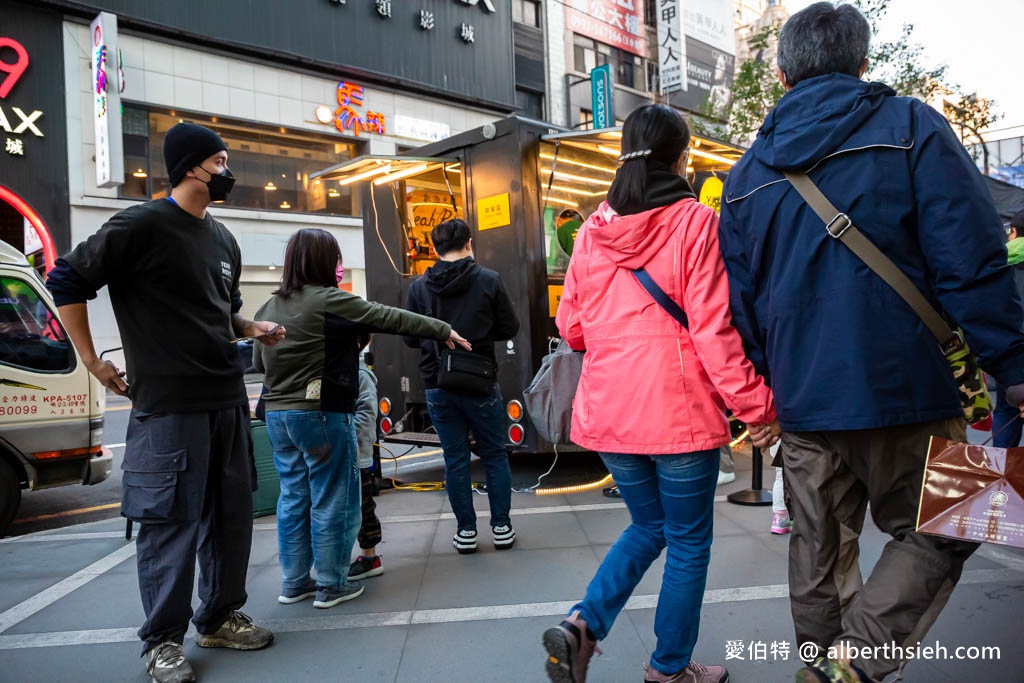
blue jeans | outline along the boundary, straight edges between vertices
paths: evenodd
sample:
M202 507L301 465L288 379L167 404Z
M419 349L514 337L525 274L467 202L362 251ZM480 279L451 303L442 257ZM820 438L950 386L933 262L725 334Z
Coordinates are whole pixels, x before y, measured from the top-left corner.
M345 413L296 410L267 411L267 424L281 489L277 510L279 556L285 588L301 587L310 580L310 569L315 567L317 586L336 587L346 584L351 554L361 522L360 477L353 415Z
M674 674L688 666L698 634L700 612L706 581L712 538L713 508L720 454L718 448L699 452L655 456L601 453L601 457L615 481L633 520L609 551L587 589L585 598L570 611L578 610L599 641L607 636L614 621L648 568L667 545L668 551L654 623L657 645L650 659L651 666L664 674Z
M992 423L993 445L1000 448L1017 447L1020 443L1024 426L1020 420L1014 421L1020 414L1019 408L1008 405L1006 399L1006 386L996 383L994 409L992 415ZM1007 427L1011 420L1015 423L1011 426Z
M476 440L476 453L485 465L486 484L491 513L490 522L492 527L510 525L511 491L511 475L505 443L506 418L500 388L496 385L491 395L483 398L458 394L441 389L428 389L426 393L428 413L440 439L444 453L446 488L451 506L456 517L459 531L476 529L476 516L472 498L473 494L470 470L470 452L469 433L471 429Z

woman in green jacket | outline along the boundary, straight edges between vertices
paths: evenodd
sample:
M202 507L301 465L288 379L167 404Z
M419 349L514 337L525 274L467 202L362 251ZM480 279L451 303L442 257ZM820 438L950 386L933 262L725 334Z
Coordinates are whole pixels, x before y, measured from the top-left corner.
M332 234L320 229L302 229L292 236L287 247L281 286L259 310L258 319L277 322L288 330L285 339L275 346L255 345L253 366L264 374L267 427L282 488L277 509L279 555L283 576L279 603L290 604L315 596L314 607L328 608L361 595L364 587L348 581L349 560L361 521L361 500L354 414L358 393L358 335L362 333L388 333L429 338L469 348L469 343L442 321L364 300L337 287L341 258L340 248ZM310 577L310 568L316 569L316 581Z

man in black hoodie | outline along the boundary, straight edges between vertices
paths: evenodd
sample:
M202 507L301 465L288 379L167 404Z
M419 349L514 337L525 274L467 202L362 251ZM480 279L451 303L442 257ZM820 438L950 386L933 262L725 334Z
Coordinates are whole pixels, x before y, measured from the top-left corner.
M407 337L405 343L421 351L420 367L426 388L428 413L440 439L444 453L447 492L458 526L452 542L460 554L474 553L477 548L476 516L472 499L469 430L475 435L477 456L484 462L494 544L497 549L510 549L516 540L509 516L511 504L511 476L505 444L505 417L500 389L496 382L488 395L481 397L438 388L440 349L435 342ZM408 310L440 319L460 329L473 346L471 352L495 363L494 342L511 339L519 330L519 322L498 274L477 264L473 258L470 228L464 220L453 219L441 223L432 230L431 239L440 260L411 285L406 306Z

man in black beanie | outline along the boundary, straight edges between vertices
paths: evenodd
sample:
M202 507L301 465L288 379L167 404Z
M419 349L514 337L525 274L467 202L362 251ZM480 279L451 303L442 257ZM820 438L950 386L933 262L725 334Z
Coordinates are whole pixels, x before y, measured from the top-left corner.
M139 632L149 674L156 683L180 683L196 680L181 648L190 618L196 624L198 646L248 650L266 647L274 637L239 610L246 601L245 580L251 544L253 471L247 394L233 341L241 337L253 337L273 346L284 337L284 329L269 322L253 322L240 317L241 252L232 234L206 211L211 202L225 199L234 182L225 144L215 132L197 124L179 123L165 134L164 156L172 189L169 197L136 205L113 216L100 230L59 260L47 280L66 330L88 370L108 389L132 400L123 465L122 515L140 524L137 541L138 578L146 620ZM86 302L107 285L124 348L127 373L98 358L90 330ZM202 603L193 618L191 600L197 556L200 564L199 595Z

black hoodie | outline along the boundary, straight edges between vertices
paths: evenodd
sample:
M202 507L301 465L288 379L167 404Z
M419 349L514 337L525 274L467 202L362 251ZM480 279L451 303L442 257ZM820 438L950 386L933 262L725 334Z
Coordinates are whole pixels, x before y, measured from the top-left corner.
M477 264L471 256L455 261L438 261L410 286L406 307L407 310L443 320L472 344L474 353L496 360L494 352L494 342L511 339L519 331L519 321L498 274ZM405 337L405 344L421 350L420 366L426 388L436 388L440 343L413 337Z

